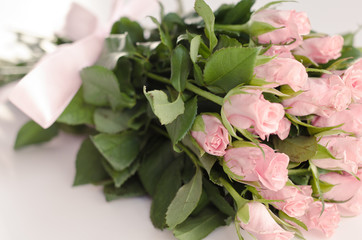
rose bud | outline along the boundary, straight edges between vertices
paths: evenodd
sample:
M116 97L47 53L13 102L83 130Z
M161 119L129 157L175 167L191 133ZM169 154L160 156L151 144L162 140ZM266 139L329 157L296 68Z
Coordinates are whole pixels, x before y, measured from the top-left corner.
M278 58L278 57L265 64L258 66L254 68L254 72L257 78L263 79L268 82L271 82L272 84L264 85L267 87L275 87L286 84L290 86L295 92L299 91L306 83L308 79L308 75L305 68L301 63L294 59L288 58Z
M273 200L283 200L279 202L272 203L275 208L281 210L287 214L292 217L298 217L303 216L308 208L309 204L313 202L313 198L311 197L312 191L311 186L300 186L296 187L290 186L286 186L280 190L276 191L273 191L265 189L260 189L259 192L262 197L266 199Z
M273 44L290 44L285 46L289 48L289 49L293 49L302 43L302 39L301 35L305 35L309 34L310 30L310 23L308 18L305 13L302 12L298 13L294 10L283 10L265 9L255 13L251 18L251 21L264 22L269 24L279 29L258 36L259 43L266 44L272 43Z
M264 99L261 90L242 90L246 92L230 96L225 102L223 106L223 111L226 117L230 124L237 128L242 129L248 129L253 126L253 131L260 136L263 140L271 134L276 132L278 130L280 122L283 118L285 113L282 105L277 103L272 103Z
M362 139L354 137L346 136L327 136L320 139L319 144L325 146L336 159L329 158L321 159L312 159L313 163L320 168L324 169L333 170L343 170L350 173L356 174L359 167L362 167Z
M196 141L203 150L208 153L212 155L219 156L224 156L226 147L229 143L229 135L227 130L216 116L206 114L202 114L197 117L191 131L191 134Z
M309 78L306 85L302 88L303 92L297 96L284 100L282 104L286 107L291 108L286 111L290 114L297 116L303 116L311 114L315 114L321 116L327 117L331 116L334 112L338 111L342 111L346 109L351 102L351 93L350 88L346 87L343 81L339 76L335 75L329 75L328 78Z
M294 238L294 233L286 231L279 225L277 223L270 214L266 208L262 203L256 202L250 202L246 204L248 204L249 210L249 222L247 223L240 221L240 226L245 230L254 236L257 240L288 240Z
M323 64L328 62L331 60L339 58L341 56L341 52L343 45L344 41L343 37L339 35L331 36L317 38L310 38L303 41L302 45L295 49L294 52L295 55L300 55L305 56L317 63L321 63Z
M345 82L346 86L350 88L352 92L352 97L355 102L361 102L362 98L362 59L360 59L357 61L345 71L343 78Z
M264 55L269 56L277 56L279 58L289 58L294 59L294 57L291 52L289 48L285 46L277 45L272 45L264 54Z
M289 157L285 154L276 152L271 148L264 144L260 144L260 146L263 150L265 155L264 157L262 150L257 147L237 147L226 150L226 154L224 155L224 159L226 166L238 179L244 182L257 182L264 188L277 191L284 187L288 179L288 172L287 168L289 161Z

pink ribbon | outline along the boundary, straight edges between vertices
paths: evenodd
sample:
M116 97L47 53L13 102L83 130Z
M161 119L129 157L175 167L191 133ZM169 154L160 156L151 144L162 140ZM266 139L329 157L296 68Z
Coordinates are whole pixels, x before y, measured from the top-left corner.
M132 18L139 18L144 15L147 10L154 9L157 5L155 1L147 1L147 5L145 5L145 0L136 0L128 1L128 4L121 0L115 0L111 16L108 23L102 26L94 15L79 5L73 4L71 9L67 16L66 31L69 29L68 33L70 38L77 41L73 43L60 46L55 52L45 56L41 60L34 69L25 76L16 86L10 95L9 100L32 119L44 128L50 127L64 110L79 89L82 83L79 73L83 68L94 64L99 57L103 48L104 40L108 35L113 22L117 20L123 15L131 15Z

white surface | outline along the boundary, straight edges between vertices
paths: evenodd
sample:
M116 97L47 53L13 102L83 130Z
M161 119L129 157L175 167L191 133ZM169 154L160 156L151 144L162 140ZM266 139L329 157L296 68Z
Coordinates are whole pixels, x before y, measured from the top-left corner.
M75 172L74 159L81 142L80 138L63 134L47 144L31 147L15 152L12 149L17 130L28 119L5 100L11 86L0 89L0 240L77 240L81 239L92 240L106 239L110 240L123 239L127 240L150 239L165 240L174 239L171 233L167 231L162 232L154 229L149 219L150 200L146 198L136 198L119 200L110 203L106 203L100 188L93 186L71 187ZM60 25L61 19L64 15L70 0L31 0L0 0L0 28L22 30L39 35L48 36ZM362 2L355 0L302 0L297 4L285 4L281 7L307 11L314 29L331 34L355 30L358 24L362 24L360 12L362 8ZM332 240L349 239L360 240L362 235L362 216L355 218L343 219ZM216 230L206 240L237 239L233 225ZM85 3L94 11L105 18L109 1L99 0L79 0L78 2ZM166 10L175 9L174 2L165 0ZM193 0L185 0L184 4L186 9L192 8ZM214 7L224 1L209 0L210 5ZM356 44L362 46L362 38L360 33ZM257 0L257 7L262 5L268 1ZM316 240L320 237L308 237L309 240ZM0 43L0 53L4 49Z

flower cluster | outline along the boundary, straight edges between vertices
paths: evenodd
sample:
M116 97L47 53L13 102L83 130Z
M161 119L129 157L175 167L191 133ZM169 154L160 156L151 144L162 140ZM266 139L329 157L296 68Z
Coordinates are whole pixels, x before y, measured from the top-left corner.
M145 37L141 25L127 18L122 18L114 24L97 65L85 68L81 72L82 87L50 129L42 130L32 121L20 130L15 148L50 139L60 129L82 132L91 137L84 141L77 156L77 171L74 184L101 183L108 201L124 196L150 195L153 200L151 208L151 220L156 228L172 230L177 239L192 235L194 239L201 239L232 217L239 226L260 240L302 238L302 231L316 230L328 237L332 235L342 216L354 216L362 212L362 112L362 60L360 51L339 35L331 36L312 32L307 13L273 9L274 2L258 10L252 10L253 1L243 0L235 5L224 5L214 13L204 0L196 0L194 8L203 21L197 23L188 16L183 18L174 13L161 14L161 21L151 18L157 27ZM199 227L206 230L194 231Z

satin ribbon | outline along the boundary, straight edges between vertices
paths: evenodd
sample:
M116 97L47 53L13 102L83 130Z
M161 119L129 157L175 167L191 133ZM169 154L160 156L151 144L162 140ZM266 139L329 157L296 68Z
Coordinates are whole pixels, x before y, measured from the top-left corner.
M129 1L115 0L113 6L111 16L106 24L102 25L94 15L78 4L73 4L67 18L66 26L70 29L69 37L78 40L71 44L61 45L55 52L43 57L33 70L28 73L16 86L10 95L9 100L32 119L44 128L50 127L64 110L79 89L82 83L79 73L83 68L94 64L99 57L103 48L104 40L109 34L112 24L123 15L127 15L134 19L144 17L146 13L153 9L155 9L157 5L156 1L148 0L145 6L146 0L135 0Z

